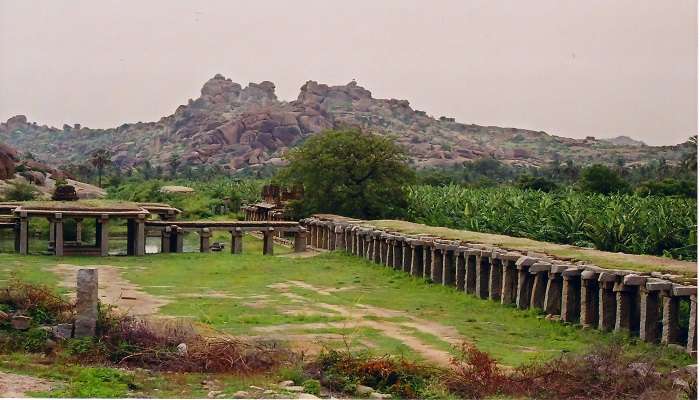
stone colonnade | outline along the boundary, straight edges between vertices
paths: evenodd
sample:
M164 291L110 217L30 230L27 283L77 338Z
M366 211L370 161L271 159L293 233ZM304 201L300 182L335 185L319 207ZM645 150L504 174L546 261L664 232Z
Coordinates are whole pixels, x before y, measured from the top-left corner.
M307 230L306 245L316 248L344 251L378 264L486 299L522 309L534 308L543 310L552 319L579 324L584 327L608 331L625 332L646 342L682 346L692 355L696 356L697 338L697 287L674 283L657 275L645 274L627 270L610 270L582 263L573 264L540 255L519 253L483 245L443 240L429 235L412 235L383 231L359 221L340 217L336 220L321 219L313 217L299 221ZM687 328L681 329L680 305L686 302L691 313Z
M244 212L245 220L250 221L281 221L285 220L284 212L277 208L271 207L265 207L257 205L242 206L241 208Z

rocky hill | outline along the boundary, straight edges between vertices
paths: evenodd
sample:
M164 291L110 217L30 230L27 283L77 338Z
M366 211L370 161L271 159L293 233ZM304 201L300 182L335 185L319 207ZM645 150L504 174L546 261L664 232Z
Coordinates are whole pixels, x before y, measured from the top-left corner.
M377 133L395 136L396 141L407 148L416 167L447 166L484 157L492 157L511 164L542 165L554 159L565 160L570 159L580 163L598 162L614 163L623 158L626 164L643 163L649 160L663 158L672 162L682 157L683 146L652 147L633 140L598 140L593 137L582 140L555 136L539 131L459 123L448 117L435 118L422 111L411 108L407 100L373 98L371 92L353 82L343 86L331 86L308 80L302 87L296 101L278 100L273 82L251 83L244 87L218 74L203 85L200 97L178 107L173 114L154 122L127 123L113 129L91 129L78 124L56 128L29 122L25 116L15 116L0 125L0 139L52 165L83 163L92 151L102 148L112 151L114 163L121 167L130 167L149 159L152 165L165 165L174 156L183 165L216 165L231 171L249 167L282 164L285 151L310 135L335 127L357 127Z

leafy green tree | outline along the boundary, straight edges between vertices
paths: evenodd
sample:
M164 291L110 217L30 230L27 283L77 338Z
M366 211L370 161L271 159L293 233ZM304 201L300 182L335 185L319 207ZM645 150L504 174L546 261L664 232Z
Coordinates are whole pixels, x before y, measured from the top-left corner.
M289 165L280 172L275 179L287 184L301 184L304 188L304 197L296 206L297 214L304 215L317 212L334 213L352 217L365 218L383 218L404 216L407 203L404 187L415 180L414 172L409 168L407 155L404 149L398 146L389 138L350 129L327 131L309 138L303 145L290 151L287 156Z
M531 190L536 190L544 192L550 192L556 190L559 186L553 181L544 177L536 177L528 174L524 174L519 177L517 185L522 189Z
M624 192L628 189L626 182L620 177L618 173L606 166L600 164L596 164L584 169L579 180L579 184L584 191L594 192L604 194L609 194L619 192Z

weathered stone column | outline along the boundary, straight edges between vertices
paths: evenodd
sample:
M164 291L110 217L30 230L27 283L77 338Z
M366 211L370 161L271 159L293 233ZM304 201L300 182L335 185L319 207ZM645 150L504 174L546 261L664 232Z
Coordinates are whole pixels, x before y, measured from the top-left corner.
M610 331L614 329L616 321L617 306L616 295L614 291L614 285L617 278L615 274L610 272L601 272L598 278L599 290L598 292L599 296L598 305L599 303L599 314L598 329L602 331Z
M243 250L243 232L241 228L235 228L229 232L231 232L231 254L242 254Z
M533 284L533 280L529 271L529 267L539 260L528 256L521 256L516 262L516 266L518 273L518 281L516 301L517 308L526 309L529 307L531 299L531 291Z
M468 255L464 253L469 249L463 246L459 246L455 253L456 258L455 273L455 287L460 291L466 292L466 266Z
M173 226L175 227L171 230L171 235L174 235L174 252L179 253L183 253L184 251L184 235L185 233L182 227L177 226ZM173 240L172 238L171 241Z
M410 247L411 257L410 274L415 277L423 277L423 246L424 242L418 239L409 239L408 243Z
M398 270L402 270L402 264L403 242L403 237L397 234L393 238L393 249L392 253L393 257L392 264L392 268Z
M680 340L679 315L679 309L680 299L672 295L672 292L668 292L662 294L663 313L662 318L662 331L661 344L669 344L678 343Z
M549 275L551 268L551 263L540 261L533 263L529 268L529 272L532 276L533 283L531 292L530 303L530 308L540 309L544 310L545 304L546 291L549 279L548 275Z
M272 256L274 252L274 239L273 241L274 228L268 226L263 232L263 255L268 255Z
M515 304L517 299L518 277L518 273L516 265L517 260L522 256L518 253L513 252L509 252L502 256L501 257L501 303L505 305Z
M580 322L583 327L597 327L599 319L598 313L599 309L598 300L599 300L598 287L598 282L599 272L590 269L582 272L581 275L581 292L580 296L581 300Z
M476 294L477 268L477 264L478 260L481 250L477 249L470 248L464 253L466 262L465 279L465 292L469 294Z
M299 253L306 251L307 237L307 231L303 227L299 227L299 228L294 234L294 252Z
M210 241L211 233L209 229L210 228L202 228L199 234L200 238L200 252L206 253L210 252Z
M573 266L566 269L562 274L563 281L562 292L562 301L561 320L568 322L576 322L580 317L580 310L581 306L580 302L581 286L581 280L580 278L582 271L581 267Z
M458 247L448 243L443 242L441 243L436 243L435 245L437 249L439 249L441 257L440 263L441 267L440 275L441 279L438 283L440 283L444 286L454 286L454 274L455 270L454 257L454 251Z
M62 218L62 213L57 213L54 215L55 237L54 252L56 256L64 256L64 222Z
M82 218L74 218L75 223L76 225L75 230L76 228L76 239L75 239L77 243L81 243L82 241Z
M141 256L145 255L145 220L146 214L139 214L135 221L135 256Z
M344 227L338 224L337 223L334 227L334 232L335 236L333 246L334 244L334 250L345 250L345 246Z
M308 237L309 245L314 248L318 248L317 243L317 230L316 221L313 219L309 218L306 222L309 233Z
M388 246L387 240L384 232L379 230L375 230L372 234L372 246L373 250L372 257L373 262L382 265L386 265Z
M481 250L479 254L476 258L476 277L475 294L480 298L485 299L489 297L488 289L490 269L490 258L492 251L490 250Z
M697 355L697 293L690 296L690 306L689 325L687 342L686 349L687 353L688 353L695 358Z
M22 255L27 255L29 252L29 219L26 211L21 211L19 221L19 234L18 232L19 240L19 253Z
M98 314L98 270L93 268L87 269L78 269L77 277L76 298L76 314L74 336L77 338L94 336Z
M409 238L407 237L403 237L401 242L402 246L402 259L401 266L402 264L402 269L405 273L409 274L411 273L412 255L412 249L408 242Z
M660 315L661 293L665 291L667 292L672 290L672 283L658 279L649 279L645 285L640 287L640 326L639 335L641 340L651 343L657 343L660 339L661 335L661 331L659 323Z
M161 253L170 253L171 247L171 227L167 226L161 231Z
M430 279L431 277L433 260L432 243L433 239L428 240L424 240L423 253L423 279Z
M382 233L379 237L379 246L378 244L379 252L379 257L377 261L380 264L384 266L389 267L393 258L393 236L386 233Z
M443 252L440 248L441 244L435 241L431 247L431 258L432 260L430 274L430 278L433 283L440 284L442 281L442 266L443 258L442 254Z
M552 265L549 272L544 305L545 313L549 315L561 315L563 279L562 274L566 269L568 267L564 265Z
M98 227L97 240L99 244L100 252L100 256L108 256L109 252L109 242L110 238L109 225L109 214L102 214L96 222L96 226Z
M374 242L373 237L373 232L372 230L368 230L365 236L364 241L365 239L364 246L364 251L365 255L364 256L368 261L372 261L374 260L373 247Z
M48 219L47 217L49 224L49 246L52 250L55 240L55 226L53 218L49 217Z
M624 276L619 276L612 290L616 293L616 314L615 331L619 332L624 331L630 333L638 331L639 315L639 306L635 299L638 295L638 288L639 284L632 285L634 279L639 278L645 281L645 278L632 274Z
M489 272L489 279L488 283L489 291L489 299L500 302L502 295L502 261L501 257L506 255L494 250L491 256L491 264Z

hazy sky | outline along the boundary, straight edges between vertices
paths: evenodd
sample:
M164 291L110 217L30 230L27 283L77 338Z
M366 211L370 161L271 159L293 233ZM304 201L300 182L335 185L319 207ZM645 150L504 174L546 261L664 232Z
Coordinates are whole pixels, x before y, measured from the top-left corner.
M81 123L90 127L112 127L125 122L157 120L191 98L196 98L203 83L218 72L242 84L267 80L276 83L278 98L292 100L306 79L331 84L345 84L354 78L377 97L408 99L413 107L435 116L453 116L460 122L534 129L569 137L629 135L652 144L680 143L697 131L697 6L694 0L590 0L336 1L0 1L0 120L20 113L41 124Z

